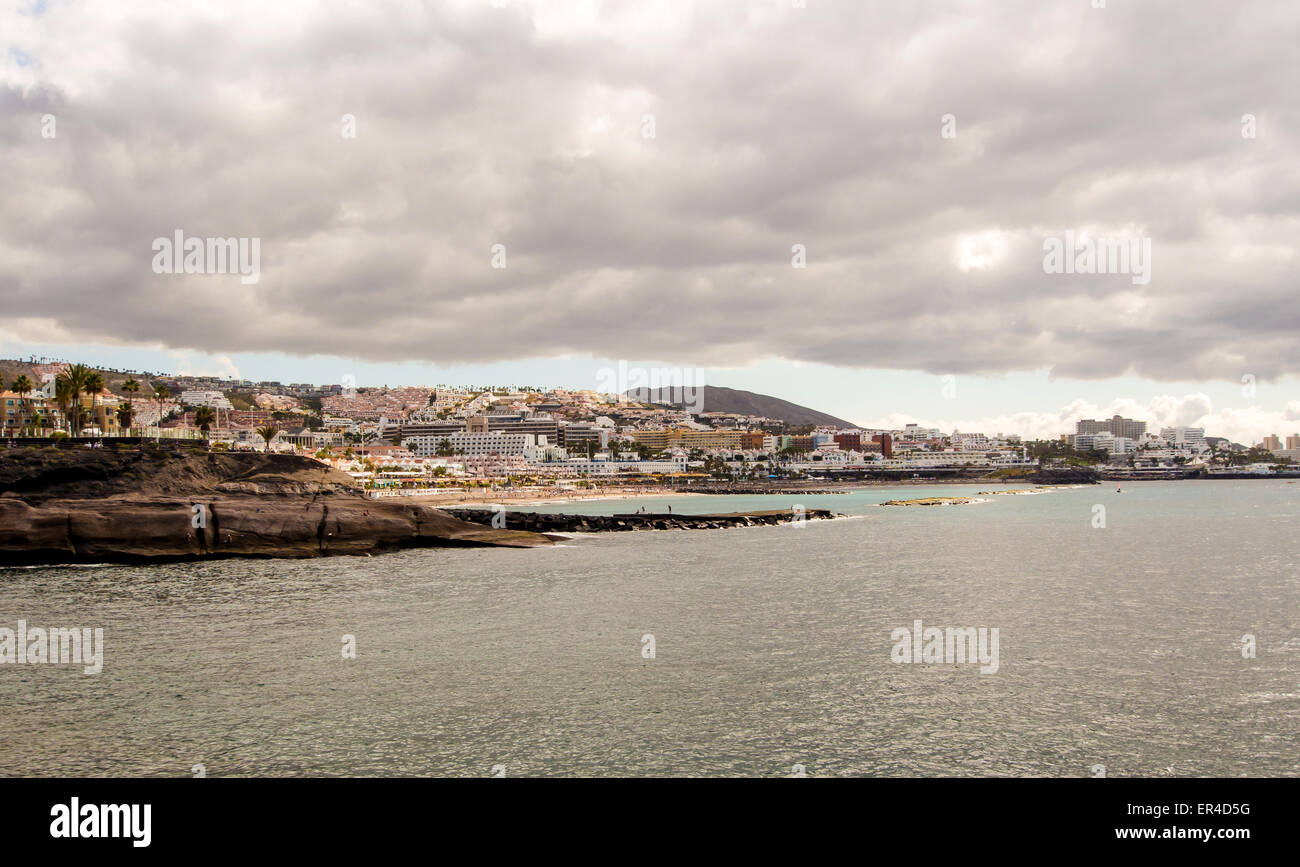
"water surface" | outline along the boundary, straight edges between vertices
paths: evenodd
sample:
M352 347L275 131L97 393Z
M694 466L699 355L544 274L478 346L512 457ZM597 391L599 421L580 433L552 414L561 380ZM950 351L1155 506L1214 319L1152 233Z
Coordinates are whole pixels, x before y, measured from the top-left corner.
M552 511L733 511L752 508L827 507L852 517L793 526L587 535L547 550L452 549L411 551L380 557L123 567L0 569L0 625L102 626L106 645L103 673L87 677L77 666L0 665L0 701L10 720L0 733L0 775L188 775L201 762L209 775L489 775L502 764L507 775L786 775L799 763L812 775L1091 775L1102 764L1110 775L1296 775L1300 737L1300 485L1253 480L1129 483L987 498L973 505L899 508L875 505L886 499L977 493L990 485L866 489L846 495L670 498L543 507ZM970 665L901 665L890 662L890 632L919 618L927 625L999 627L1000 671L986 676ZM1237 641L1248 632L1258 637L1257 659L1243 659ZM358 659L340 657L344 634L356 636ZM1094 505L1106 506L1106 528L1094 528ZM641 655L645 634L654 635L656 658Z

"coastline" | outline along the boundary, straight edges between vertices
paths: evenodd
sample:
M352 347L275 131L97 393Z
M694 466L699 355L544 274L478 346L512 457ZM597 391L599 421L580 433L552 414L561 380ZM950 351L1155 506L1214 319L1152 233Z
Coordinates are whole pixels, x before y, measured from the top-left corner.
M521 548L551 546L554 541L541 534L460 521L426 503L370 499L361 495L350 477L302 456L167 450L148 447L128 450L50 450L0 455L0 566L119 562L142 563L238 557L299 559L343 555L370 555L417 547L482 546Z
M588 492L558 493L552 491L524 493L483 490L479 496L466 497L463 491L441 492L434 494L407 494L394 497L369 498L377 502L410 501L439 508L478 507L522 505L560 505L578 502L618 500L633 500L657 497L703 496L695 492L680 493L670 488L659 487L651 489L630 488L613 491Z
M439 508L450 508L528 505L560 505L589 501L634 500L659 497L673 497L831 495L867 488L908 488L926 486L968 486L978 483L1012 486L1037 484L1026 478L1005 478L984 476L967 478L917 479L813 480L800 480L762 483L702 484L691 489L667 486L620 488L613 492L607 489L594 492L577 491L560 493L550 491L519 493L480 489L472 496L466 496L464 491L440 491L436 493L410 493L370 498L379 502L410 501Z

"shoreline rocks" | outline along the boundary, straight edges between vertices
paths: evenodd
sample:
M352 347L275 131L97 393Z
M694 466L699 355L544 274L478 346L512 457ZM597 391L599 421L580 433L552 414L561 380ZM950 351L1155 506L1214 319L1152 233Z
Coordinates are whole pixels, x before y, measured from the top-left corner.
M50 500L35 505L13 497L0 497L0 565L118 562L136 563L238 557L301 559L326 556L375 554L416 547L461 546L531 547L552 545L552 540L534 533L489 528L456 519L428 506L380 503L347 495L293 496L289 495L152 498L125 495L93 500Z
M548 534L684 529L720 529L733 527L786 524L794 522L795 514L790 510L767 510L735 513L695 515L675 513L629 513L606 516L549 513L498 511L479 508L450 508L443 511L467 522L490 524L494 517L504 514L505 527ZM808 521L838 517L828 509L806 509L801 516Z

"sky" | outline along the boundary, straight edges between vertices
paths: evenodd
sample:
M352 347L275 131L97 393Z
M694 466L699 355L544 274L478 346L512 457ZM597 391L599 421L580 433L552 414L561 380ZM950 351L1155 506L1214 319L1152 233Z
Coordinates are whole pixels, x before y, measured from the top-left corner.
M1248 442L1300 430L1300 330L1295 243L1300 224L1299 8L1292 2L1029 0L806 1L450 0L439 2L120 3L0 0L0 357L58 357L112 367L327 383L351 376L360 384L510 383L594 388L616 364L697 372L704 382L773 394L871 427L916 422L951 429L1056 437L1079 419L1119 413ZM243 239L246 268L207 255L206 238ZM179 232L201 246L190 264L166 251ZM1131 256L1091 259L1110 242ZM1048 256L1064 245L1068 267Z

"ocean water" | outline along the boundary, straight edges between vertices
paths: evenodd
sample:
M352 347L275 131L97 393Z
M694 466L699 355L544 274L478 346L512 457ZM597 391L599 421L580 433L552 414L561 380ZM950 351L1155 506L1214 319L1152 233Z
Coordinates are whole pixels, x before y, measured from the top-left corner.
M881 508L883 499L976 493L988 485L868 489L841 496L687 497L550 506L548 510L720 512L751 508L829 507L850 517L791 526L587 535L548 550L434 549L375 557L158 566L0 569L0 624L103 628L104 670L93 676L72 665L0 665L0 775L191 775L198 764L208 776L273 775L579 775L768 776L923 775L1130 776L1300 775L1300 484L1254 480L1127 483L988 497L968 506ZM891 661L892 631L918 620L936 627L998 627L999 670L986 675L972 664L901 664ZM355 635L357 658L342 658L343 635ZM1241 639L1255 636L1255 659L1242 658ZM654 658L643 656L645 635L654 636ZM1096 505L1105 507L1105 527L1094 527Z

